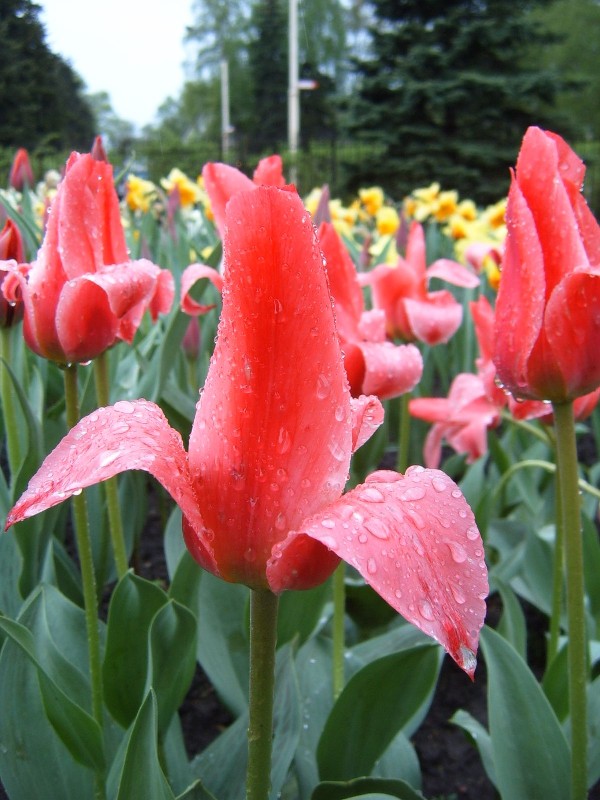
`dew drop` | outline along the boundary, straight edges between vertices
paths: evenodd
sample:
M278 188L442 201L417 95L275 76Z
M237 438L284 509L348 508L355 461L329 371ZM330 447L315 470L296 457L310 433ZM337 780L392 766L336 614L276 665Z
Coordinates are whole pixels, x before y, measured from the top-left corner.
M372 535L381 540L388 540L389 536L388 530L384 523L376 517L372 517L367 519L364 524L367 529Z
M335 522L333 519L329 518L324 518L321 522L321 526L328 529L331 529L335 528Z
M328 397L331 391L331 383L328 377L321 373L317 379L317 388L316 390L317 398L322 400Z
M369 574L374 575L377 571L377 564L374 558L369 558L367 562L367 570Z
M119 400L114 404L114 408L121 413L130 414L134 412L135 406L130 401L124 400Z
M281 427L279 431L276 448L278 453L282 455L286 453L290 450L291 446L291 439L290 435L288 431L285 427Z
M373 486L367 486L359 491L358 497L360 500L371 503L381 503L385 500L384 496L380 490Z
M442 478L435 477L432 481L432 485L434 489L438 492L444 492L446 489L446 483Z
M464 563L467 559L467 554L463 546L456 542L447 542L448 546L450 550L452 558L456 563Z
M418 602L418 609L421 616L425 619L430 621L434 619L433 610L430 603L427 600L423 599Z
M426 493L425 489L420 486L414 486L408 488L400 495L400 499L406 502L420 500L424 498Z

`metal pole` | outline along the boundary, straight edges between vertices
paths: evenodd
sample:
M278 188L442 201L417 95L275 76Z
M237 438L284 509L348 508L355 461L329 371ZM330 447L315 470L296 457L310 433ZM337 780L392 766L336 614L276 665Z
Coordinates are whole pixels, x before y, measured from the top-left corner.
M221 130L222 152L222 158L224 162L228 162L229 148L229 138L231 130L230 124L229 93L229 85L228 62L222 59L220 63L221 85Z
M288 74L289 78L288 93L288 141L290 160L290 182L295 183L297 179L297 155L299 138L300 118L299 88L298 81L299 76L298 61L298 15L297 0L289 0L289 37L288 48L289 52L288 63Z

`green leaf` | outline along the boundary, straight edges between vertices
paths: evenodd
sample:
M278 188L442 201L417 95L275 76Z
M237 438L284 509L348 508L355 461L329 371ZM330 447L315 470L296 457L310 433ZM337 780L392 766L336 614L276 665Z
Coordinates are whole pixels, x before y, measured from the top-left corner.
M46 716L72 756L78 763L101 772L105 765L101 731L96 721L79 705L66 694L49 675L42 665L36 653L36 643L30 630L20 623L5 617L0 617L0 627L7 635L22 651L36 668ZM62 669L71 666L65 661ZM69 675L74 676L75 672L71 669Z
M486 625L482 631L481 644L488 671L488 698L489 724L498 789L502 797L512 800L564 800L570 794L570 760L568 743L555 714L540 686L526 664L510 644Z
M485 770L490 782L496 785L495 770L493 759L492 744L490 736L484 726L469 713L461 709L455 712L450 721L464 730L478 750Z
M168 601L166 593L155 584L129 572L121 579L112 596L108 614L106 646L103 665L103 675L105 704L116 721L128 728L135 718L145 695L149 653L148 648L148 634L155 615Z
M356 777L369 775L375 763L398 733L429 699L437 679L440 662L438 648L433 645L425 645L387 656L370 663L352 677L338 699L330 714L320 739L317 751L318 770L322 780L347 780Z
M522 658L526 658L527 638L526 626L524 614L518 598L512 589L500 580L494 581L502 600L503 612L497 628L498 632L512 645Z
M568 672L568 644L565 644L557 653L550 663L546 672L543 678L542 685L544 692L550 703L558 719L562 722L568 717L569 711Z
M329 580L313 589L304 591L286 592L281 595L278 616L278 629L277 640L279 646L298 636L300 644L306 641L316 627L322 615L324 606L331 596L331 584Z
M358 797L364 800L379 798L397 798L397 800L424 800L424 796L404 781L378 778L360 778L347 782L323 782L318 785L311 796L311 800L353 800Z
M148 642L149 650L149 667L146 687L155 689L158 708L158 728L161 735L167 728L173 715L179 707L189 688L194 674L196 663L196 618L186 607L172 600L157 611L150 626Z
M149 691L136 717L130 733L117 793L116 800L175 800L175 796L169 786L160 765L157 747L157 706L154 691Z
M248 644L248 611L249 591L245 586L225 582L204 571L201 578L198 611L198 645L197 658L224 703L237 716L247 708L249 659Z
M202 785L201 781L195 781L191 786L186 789L183 793L177 796L176 800L216 800L213 794L212 794Z

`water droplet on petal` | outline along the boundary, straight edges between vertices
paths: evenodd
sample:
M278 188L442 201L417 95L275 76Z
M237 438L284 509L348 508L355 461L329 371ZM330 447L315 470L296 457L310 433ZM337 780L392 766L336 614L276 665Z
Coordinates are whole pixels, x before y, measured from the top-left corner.
M385 499L384 496L380 490L373 486L365 486L358 494L358 498L363 501L368 502L375 503L379 503L384 502Z
M136 407L130 401L124 400L119 400L114 405L114 409L122 413L129 414L133 413Z
M419 612L424 619L429 620L433 620L434 618L433 610L430 603L427 600L423 599L418 602L418 608Z
M434 489L438 492L445 492L447 485L446 483L442 478L434 477L432 481L432 485Z
M457 563L464 563L467 559L467 553L462 545L456 542L451 542L451 541L447 543L451 553L452 559Z
M317 381L317 388L316 393L318 399L324 399L330 395L331 389L331 383L328 377L323 374L319 374Z
M321 526L325 528L331 529L335 528L335 522L333 519L329 518L324 518L321 522Z
M375 517L367 518L364 525L371 534L377 538L383 540L387 540L389 537L389 533L386 525L382 521Z
M290 435L288 431L285 427L281 427L279 431L277 442L277 452L282 455L286 453L290 450L291 446L291 439Z
M374 558L369 558L367 562L367 570L369 574L374 575L377 571L377 564Z
M460 666L469 674L475 671L477 662L475 653L467 647L463 645L461 645L459 653Z
M424 498L426 493L425 489L420 486L415 486L409 487L399 496L401 500L406 502L420 500Z

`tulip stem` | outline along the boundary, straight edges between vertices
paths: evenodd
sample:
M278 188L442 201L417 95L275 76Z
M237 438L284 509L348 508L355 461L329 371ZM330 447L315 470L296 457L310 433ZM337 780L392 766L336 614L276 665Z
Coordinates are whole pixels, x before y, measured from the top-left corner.
M86 499L84 493L72 497L74 516L74 526L82 578L85 618L87 636L93 716L101 730L103 726L103 698L100 645L98 623L98 603ZM77 374L77 365L68 365L64 371L65 395L67 425L70 430L79 421L79 408ZM96 798L104 798L103 779L96 774Z
M10 470L10 477L11 485L14 485L14 480L21 464L22 456L16 412L14 401L15 393L8 367L12 363L11 348L13 327L1 328L0 345L0 355L4 363L1 368L0 388L7 446L7 453Z
M552 600L548 644L547 648L546 665L547 670L558 652L561 624L561 616L563 601L564 564L564 527L561 498L561 492L558 488L560 484L560 472L558 468L556 473L557 487L555 503L556 509L555 520L555 538L553 568L553 577Z
M119 501L117 476L113 476L104 482L104 486L108 512L110 533L118 579L122 578L128 569L128 560ZM105 350L94 361L94 373L97 401L99 408L109 405L109 383L107 354Z
M408 465L410 442L410 417L409 408L410 392L407 392L399 397L399 419L397 459L396 468L402 475L406 470Z
M277 596L267 590L252 590L250 601L250 674L249 699L248 756L246 791L246 800L268 800L270 791L271 777L275 669L275 657L277 634L277 617L279 601Z
M333 628L332 634L333 642L332 664L333 668L333 697L335 702L343 690L345 683L344 658L345 652L345 562L340 562L333 575L333 618L332 622Z
M553 403L556 437L557 469L563 530L565 539L566 595L568 629L568 679L571 728L571 800L584 800L587 796L587 713L586 691L587 675L586 638L584 604L584 585L583 554L575 428L572 402L562 403Z

